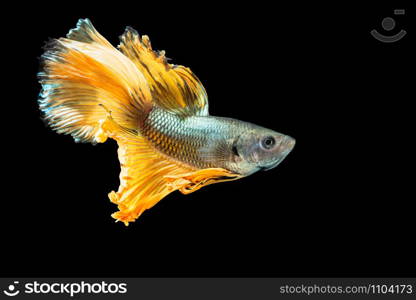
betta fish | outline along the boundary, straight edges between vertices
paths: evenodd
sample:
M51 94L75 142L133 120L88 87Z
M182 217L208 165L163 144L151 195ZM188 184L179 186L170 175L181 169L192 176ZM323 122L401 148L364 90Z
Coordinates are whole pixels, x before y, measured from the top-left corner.
M42 88L38 101L43 118L50 127L58 133L71 135L76 142L103 143L110 137L118 143L118 156L121 168L118 192L113 191L108 194L110 200L118 206L118 211L111 216L127 225L135 220L146 210L152 207L168 194L176 190L188 194L210 184L238 179L252 174L260 170L268 170L277 166L294 147L295 140L287 135L246 122L234 119L209 115L207 94L202 84L189 68L168 63L164 51L154 51L147 35L140 36L134 29L127 27L116 49L103 36L99 34L88 19L81 19L65 38L56 39L50 42L41 58L41 70L38 75Z

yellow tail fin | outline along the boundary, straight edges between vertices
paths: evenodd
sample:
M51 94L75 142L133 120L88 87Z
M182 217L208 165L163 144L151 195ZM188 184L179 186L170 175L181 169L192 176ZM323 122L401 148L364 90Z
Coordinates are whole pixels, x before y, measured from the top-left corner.
M136 131L140 122L150 110L152 106L151 94L145 78L132 61L117 50L96 31L88 19L79 21L76 28L70 31L67 37L56 40L49 45L48 49L42 57L43 71L39 73L39 80L42 85L42 90L39 100L40 107L45 119L52 128L60 133L71 134L76 141L89 142L97 142L94 137L97 132L99 123L105 119L106 113L99 104L103 105L112 111L113 118L118 124Z

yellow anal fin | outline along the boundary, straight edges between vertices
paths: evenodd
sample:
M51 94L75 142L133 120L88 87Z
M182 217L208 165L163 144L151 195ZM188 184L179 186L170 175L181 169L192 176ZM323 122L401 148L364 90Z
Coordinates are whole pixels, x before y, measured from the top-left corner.
M181 166L168 160L155 150L146 139L134 132L117 124L112 118L109 112L104 122L101 122L100 127L95 137L96 141L102 141L109 137L116 140L118 144L118 155L121 167L120 180L120 185L117 192L113 191L109 193L109 197L112 202L118 205L119 211L112 215L116 220L124 222L125 225L135 220L146 210L153 206L173 190L169 188L167 182L164 177L167 175L175 175L192 171L192 169Z
M113 191L109 193L109 197L112 202L118 205L119 211L111 215L118 221L122 221L126 225L135 220L147 209L152 207L167 195L175 190L179 190L184 194L188 194L210 184L238 179L242 176L221 168L195 169L173 161L159 152L151 146L149 142L136 133L117 124L112 118L109 111L108 115L104 122L101 122L100 127L95 137L96 141L102 141L109 137L115 139L119 145L118 154L121 167L120 180L120 185L117 192Z

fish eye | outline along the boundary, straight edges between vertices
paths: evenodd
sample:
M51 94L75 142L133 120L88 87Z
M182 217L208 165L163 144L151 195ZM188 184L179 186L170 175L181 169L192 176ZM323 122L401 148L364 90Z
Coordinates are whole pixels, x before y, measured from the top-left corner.
M268 136L264 138L263 139L261 142L261 146L265 149L269 150L269 149L273 148L273 147L276 143L275 139L271 136Z

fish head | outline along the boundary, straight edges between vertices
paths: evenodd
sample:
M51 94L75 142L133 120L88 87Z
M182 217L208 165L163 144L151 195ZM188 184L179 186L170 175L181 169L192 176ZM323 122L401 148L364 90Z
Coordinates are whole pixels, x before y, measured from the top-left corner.
M235 161L239 173L243 175L249 175L257 171L264 170L269 170L275 167L282 162L284 158L288 155L295 145L295 139L289 136L264 128L255 126L255 127L240 134L234 141L233 150L238 157Z

